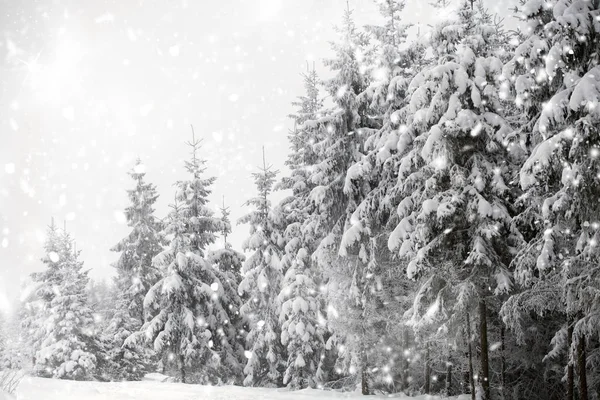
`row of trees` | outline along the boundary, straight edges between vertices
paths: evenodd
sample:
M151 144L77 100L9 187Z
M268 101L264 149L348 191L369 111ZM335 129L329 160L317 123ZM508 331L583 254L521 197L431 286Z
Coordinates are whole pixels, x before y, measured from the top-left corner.
M264 308L257 321L271 321L268 329L283 339L271 344L270 351L283 357L268 361L271 381L301 387L321 382L350 386L357 381L366 395L374 386L413 391L470 392L483 398L587 398L598 395L598 319L600 284L598 257L598 121L598 61L599 5L596 1L524 1L516 8L525 30L505 32L500 21L479 2L466 0L454 5L454 17L434 26L428 38L408 43L402 16L404 1L379 1L385 25L357 29L348 9L333 48L335 57L325 62L333 76L321 84L314 70L305 75L306 92L296 104L295 129L290 133L291 153L287 163L291 173L277 184L292 194L272 208L260 224L262 245L251 247L266 260L255 275L268 277L271 309ZM329 105L319 96L322 87L330 97ZM280 259L280 275L270 265ZM279 332L271 327L279 314Z
M454 16L435 25L428 36L408 42L403 0L382 0L378 2L385 24L358 29L348 7L333 48L334 57L325 61L332 77L322 82L314 69L304 74L305 92L295 103L294 128L290 133L289 174L280 179L267 162L254 176L258 194L246 204L254 209L239 221L251 227L243 248L252 254L246 259L225 242L223 250L209 251L219 235L226 238L231 229L226 208L218 219L206 204L213 178L205 178L197 140L190 141L191 160L185 163L190 179L176 183L176 202L162 223L153 216L156 189L144 181L141 163L131 173L137 186L129 192L132 205L125 212L133 232L113 249L120 253L115 284L118 305L91 313L85 289L87 278L67 233L50 226L43 273L31 276L37 285L24 322L38 374L72 378L137 379L158 363L165 371L176 369L183 381L240 383L256 386L359 388L366 394L376 390L418 392L470 393L481 398L588 399L598 395L600 281L598 263L599 125L598 42L600 5L595 0L522 1L516 9L526 29L507 33L494 15L476 1L436 2L437 7L454 7ZM268 201L272 190L285 190L287 196L276 205Z

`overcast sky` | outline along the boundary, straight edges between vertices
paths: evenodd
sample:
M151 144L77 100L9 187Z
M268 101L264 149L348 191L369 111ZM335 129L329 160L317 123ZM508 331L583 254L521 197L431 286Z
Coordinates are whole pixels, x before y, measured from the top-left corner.
M160 1L0 0L0 235L0 309L5 299L17 296L20 279L42 268L44 234L52 216L61 223L65 219L92 277L102 279L114 274L110 264L119 256L107 250L130 230L119 220L120 211L129 204L125 190L133 185L127 173L139 155L147 167L147 180L157 185L160 195L156 215L164 217L174 196L173 181L187 178L182 163L189 154L184 142L191 137L190 123L205 141L201 155L208 160L208 174L217 177L211 198L215 207L220 206L222 195L231 209L233 222L245 212L242 203L256 192L250 174L261 162L261 146L265 146L268 161L282 171L288 148L286 133L292 124L286 116L294 110L290 104L302 91L301 73L306 69L306 61L317 61L317 69L322 71L320 60L331 55L328 41L335 40L334 25L340 23L346 0L233 0L211 1L174 0ZM350 0L358 25L380 21L377 9L370 0ZM407 0L406 21L427 24L432 10L419 0ZM239 249L248 227L236 225L230 241Z

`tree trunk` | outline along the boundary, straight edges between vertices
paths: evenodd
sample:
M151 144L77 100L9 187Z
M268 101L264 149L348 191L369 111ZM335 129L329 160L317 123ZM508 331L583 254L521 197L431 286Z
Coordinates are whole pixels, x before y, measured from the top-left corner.
M447 364L446 381L446 394L447 396L451 396L453 394L451 389L452 387L452 364L450 361L450 357L448 356Z
M471 397L472 400L476 400L475 397L475 387L473 369L473 361L471 341L471 335L470 316L468 312L466 314L467 336L468 353L469 375L469 382Z
M470 371L466 370L463 373L463 384L462 382L464 393L469 395L470 391L470 377L469 372ZM468 341L468 339L465 344L465 351L464 355L466 360L468 361L469 359L469 353L467 349ZM465 336L466 338L466 334L465 332Z
M429 343L427 343L426 345L426 349L425 370L425 386L424 390L425 394L429 394L430 392L430 356Z
M487 328L487 309L486 305L485 300L481 299L479 303L480 329L481 362L482 374L481 379L482 385L484 390L485 400L490 400L489 369L488 347Z
M368 374L367 368L368 370L367 356L366 352L363 348L362 353L362 361L361 386L362 394L365 395L369 395Z
M364 369L362 372L362 379L361 384L362 394L365 395L369 395L369 389L367 375L367 373Z
M182 383L186 383L185 365L184 356L182 355L180 355L179 360L179 366L180 370L181 380Z
M586 373L586 360L585 339L585 335L582 335L579 339L577 349L577 358L579 381L579 400L588 400L587 376Z
M402 379L401 386L401 391L404 392L408 387L408 370L407 353L406 353L409 349L409 340L408 333L407 329L403 329L403 352L401 360L401 373L402 371L401 378Z
M405 381L405 370L404 365L405 365L404 361L406 356L405 357L406 344L404 340L405 330L406 329L402 329L401 332L400 338L401 350L401 355L399 367L400 371L400 391L404 393L405 387L404 383Z
M505 350L506 352L505 343L505 327L501 321L501 328L500 332L501 338L501 394L503 399L507 398L506 397L506 365Z
M567 338L567 349L568 347L567 356L567 396L566 400L574 400L574 368L573 363L571 359L571 349L573 337L573 330L574 322L572 317L568 317Z

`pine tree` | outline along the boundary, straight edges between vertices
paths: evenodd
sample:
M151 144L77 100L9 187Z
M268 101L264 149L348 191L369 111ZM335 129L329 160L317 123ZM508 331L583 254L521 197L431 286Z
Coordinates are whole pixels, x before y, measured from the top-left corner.
M365 104L358 99L368 86L372 54L368 46L368 35L356 28L349 5L344 14L342 26L338 30L341 41L331 44L336 57L324 61L335 75L324 83L334 102L334 110L322 112L320 118L304 122L303 126L318 130L319 141L315 144L316 156L312 166L311 182L314 186L309 194L314 207L306 223L310 235L316 237L317 245L312 257L327 274L324 278L329 281L328 300L335 309L337 304L355 303L359 310L362 306L352 298L336 297L336 290L349 294L351 282L343 282L339 289L335 287L340 283L337 278L361 276L365 269L363 263L356 263L357 255L340 253L345 259L337 257L343 231L350 223L350 217L355 210L362 193L349 193L344 191L348 168L362 157L364 142L362 135L365 129L377 127L376 123L369 120ZM338 359L338 369L360 379L363 394L368 394L368 362L366 353L365 330L361 327L356 331L349 331L340 326L329 339L329 343L338 342L338 349L345 348Z
M135 165L129 174L135 183L135 188L127 191L131 205L124 210L128 226L132 228L130 234L110 250L121 253L119 259L114 265L117 270L116 286L119 293L123 296L122 300L132 316L142 324L145 320L143 312L143 299L150 287L154 285L161 275L152 265L152 259L161 251L164 240L161 234L161 223L154 215L154 205L158 198L158 194L155 185L145 182L145 166L138 157Z
M238 287L242 280L242 270L245 256L235 250L227 240L227 236L232 232L229 218L230 212L228 207L223 204L221 211L221 218L222 226L220 234L224 242L224 248L209 251L207 260L214 268L216 274L223 285L224 297L229 300L226 309L228 316L228 323L222 328L225 338L224 347L221 351L223 355L222 360L222 367L218 374L223 377L227 377L228 382L238 384L243 381L243 369L244 351L247 319L239 312L244 301L238 293Z
M291 104L298 108L297 112L290 116L294 121L294 130L290 133L291 152L286 163L291 170L289 176L282 179L275 188L291 190L293 192L274 208L274 214L281 216L284 225L283 238L285 245L281 263L286 271L278 298L282 305L281 313L279 319L282 326L281 339L288 353L283 383L293 388L317 387L324 383L326 375L322 365L324 349L325 321L322 314L323 304L323 295L319 287L322 277L311 257L318 243L318 237L308 218L315 206L310 197L311 190L317 186L311 181L313 164L317 161L316 144L319 140L320 130L303 124L308 121L315 120L323 110L323 101L319 92L319 80L313 64L313 69L302 74L306 93Z
M245 262L243 268L243 279L239 286L239 292L247 299L241 309L242 314L249 319L249 327L246 343L248 361L244 369L244 386L280 386L282 382L282 371L284 367L285 351L281 343L281 331L279 320L281 305L278 299L281 288L283 273L281 262L283 239L280 234L277 218L272 214L271 204L268 198L273 186L277 172L264 162L260 172L252 174L258 190L258 196L246 201L245 206L251 206L255 209L239 219L237 224L250 224L250 236L243 242L243 250L254 252Z
M192 179L177 182L175 202L165 227L165 234L170 237L170 246L153 258L153 265L162 272L162 277L148 292L144 300L144 309L151 317L144 325L141 331L131 336L125 343L132 343L142 338L152 342L156 352L174 358L178 365L181 381L218 382L217 372L223 360L235 353L235 345L225 333L223 328L230 324L227 309L231 299L226 298L225 284L219 279L218 272L205 258L207 247L216 241L216 234L223 229L223 223L214 216L207 203L213 178L203 178L205 161L198 158L198 151L201 142L194 138L188 144L192 150L192 159L184 164ZM193 367L194 376L187 377L187 367Z
M61 278L60 269L71 252L70 244L61 240L61 233L53 218L47 230L44 246L46 255L42 260L46 267L43 271L30 274L30 281L23 289L22 299L24 303L22 321L22 329L27 333L25 337L33 368L37 366L37 354L41 347L46 330L45 321L48 316L52 301L56 296Z
M417 294L414 313L424 312L427 319L437 318L437 313L446 314L444 328L454 331L455 337L465 315L478 313L480 329L480 380L484 398L489 399L489 369L486 321L489 317L488 306L498 307L498 296L511 289L510 260L522 237L512 223L511 193L507 185L515 169L504 143L512 129L505 119L500 95L502 60L506 53L497 47L496 31L485 25L470 2L466 1L459 7L456 21L445 21L432 31L431 47L438 60L416 75L409 87L410 101L407 107L402 156L398 166L398 192L397 212L400 220L389 238L389 248L408 260L407 273L410 278L421 280L423 286L417 293L428 293L430 303L423 307L423 297ZM450 263L451 268L439 267Z
M367 31L374 40L371 81L369 86L359 97L359 101L368 102L371 120L375 120L381 124L383 116L392 104L397 105L398 101L402 103L404 96L397 94L397 86L402 86L403 82L411 68L417 67L414 51L418 46L413 45L405 49L407 34L407 29L411 26L403 22L403 11L405 7L405 0L376 0L379 11L385 22L383 25L370 25L366 26Z
M290 264L284 276L279 297L281 304L281 313L279 319L281 323L281 342L287 349L288 359L283 379L283 383L292 388L316 387L322 383L325 377L321 365L324 347L324 320L321 314L322 306L322 298L315 278L316 272L310 258L310 249L302 245L309 241L304 242L299 223L287 226L286 235L290 239L285 247L286 257Z
M597 217L599 140L597 127L599 119L597 107L600 94L597 41L600 30L598 19L599 5L597 1L586 2L565 0L550 4L528 0L521 9L529 29L504 72L514 84L515 101L532 120L520 133L529 156L520 170L520 186L525 192L523 198L529 206L522 212L522 221L529 231L528 243L522 246L519 259L515 263L517 279L523 290L508 301L503 311L509 327L521 331L520 317L523 308L542 314L557 312L563 314L563 323L552 340L553 347L547 358L557 358L566 353L567 371L567 399L574 399L575 369L579 378L578 399L588 399L587 368L598 364L586 358L586 346L598 340L598 331L592 327L600 323L597 245L600 233ZM595 379L591 384L597 387L599 380Z
M143 302L146 292L160 279L160 273L152 264L152 258L162 251L163 237L161 233L161 223L154 215L154 204L158 197L155 185L145 182L145 167L139 158L129 174L135 182L135 187L127 192L132 204L124 210L128 226L132 228L131 233L110 250L121 253L119 259L114 265L116 269L115 288L117 299L114 313L102 335L109 348L107 374L111 375L113 380L139 380L150 367L152 360L152 353L145 349L132 345L124 347L124 341L133 333L139 330L145 321Z
M385 23L381 26L366 26L375 43L372 79L369 86L358 97L359 102L365 105L370 127L361 127L359 131L364 143L357 158L348 168L345 176L344 193L352 198L354 206L348 208L339 254L347 258L354 267L353 275L340 270L334 278L343 288L335 301L337 313L354 317L341 319L338 330L344 332L361 332L362 340L353 347L367 349L366 357L370 365L377 365L377 374L369 373L371 379L392 391L393 372L389 372L393 359L398 353L403 354L406 340L401 317L408 307L408 302L388 301L400 296L412 286L407 279L394 280L395 285L387 285L392 276L401 276L402 265L398 264L384 242L395 226L395 214L392 206L397 197L395 189L397 178L395 167L399 158L397 150L403 146L401 121L404 108L408 101L407 89L411 80L424 64L424 48L420 42L405 46L407 25L401 19L404 1L386 0L377 2ZM404 390L407 377L402 376L400 390ZM409 368L402 364L399 368L401 375ZM343 351L348 351L353 346L346 346ZM390 329L393 325L399 329Z
M36 362L34 366L36 373L42 376L65 379L84 380L92 378L96 365L96 356L90 351L94 346L94 321L91 310L88 306L87 287L89 280L87 272L83 270L83 262L79 261L80 250L73 249L71 236L65 231L59 233L55 227L51 225L49 239L46 244L47 256L43 261L48 265L48 269L41 274L44 278L44 284L38 290L38 296L48 302L42 314L44 321L37 326L42 330L40 347L36 354ZM50 282L54 283L52 287L52 293L44 290Z

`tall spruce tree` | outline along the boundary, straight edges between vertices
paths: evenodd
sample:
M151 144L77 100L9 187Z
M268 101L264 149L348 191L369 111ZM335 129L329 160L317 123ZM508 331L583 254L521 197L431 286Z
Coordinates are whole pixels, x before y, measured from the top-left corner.
M188 144L191 148L191 160L185 163L186 169L191 176L189 180L178 181L175 185L177 189L175 200L165 226L165 233L170 239L169 247L153 258L153 265L162 272L162 277L148 292L144 300L144 309L151 316L139 332L131 336L125 343L131 343L142 338L153 343L155 352L173 357L177 363L182 382L219 382L219 370L234 352L235 345L224 329L229 323L228 309L231 299L227 298L227 284L220 279L218 272L206 259L208 246L215 242L217 233L223 229L223 222L214 216L208 204L208 198L214 178L203 178L206 162L197 156L201 141L193 138ZM188 377L188 368L193 374Z
M121 297L121 301L133 318L137 319L141 325L145 320L143 309L143 299L150 287L154 285L161 275L152 264L152 259L160 252L165 241L161 233L162 228L160 220L154 214L154 205L159 196L154 185L145 181L145 166L139 158L132 170L128 173L135 183L135 187L127 191L131 205L125 209L127 224L132 229L130 233L110 250L121 254L114 266L117 271L117 277L115 282L117 290Z
M325 326L325 320L323 316L323 294L319 287L322 277L311 257L318 243L319 234L309 222L310 213L316 208L310 197L311 190L316 186L311 181L311 168L316 159L315 146L318 140L319 130L303 125L307 121L316 119L323 106L323 102L319 92L319 80L314 66L303 75L305 94L292 104L298 108L297 112L290 116L294 121L294 130L290 132L291 152L286 163L290 169L290 175L282 179L276 188L291 190L291 194L275 207L275 211L284 218L285 229L283 233L285 244L282 264L286 272L283 278L279 300L282 305L281 313L279 318L282 325L281 342L287 349L288 356L283 383L293 388L316 387L322 385L326 378L323 366Z
M281 263L283 239L279 229L277 218L273 215L269 198L277 172L265 163L263 154L263 166L260 171L252 174L259 194L244 204L255 209L239 219L237 224L250 224L250 235L244 242L242 246L244 250L254 252L246 260L243 267L243 279L239 286L239 291L246 299L240 312L249 319L249 329L246 341L246 354L248 359L244 371L244 386L280 386L282 382L282 371L285 365L285 351L281 343L281 331L279 320L281 305L278 299L284 272Z
M345 257L358 257L357 275L345 279L343 273L336 279L351 288L356 310L362 309L362 317L348 318L344 323L357 325L353 330L364 330L363 346L368 352L367 357L376 373L368 372L373 382L394 390L392 384L395 380L393 370L398 370L400 385L397 389L405 390L408 376L404 376L408 370L403 353L408 344L407 333L401 318L408 306L406 293L412 286L408 279L402 278L403 263L397 263L385 243L396 222L393 204L396 198L395 188L397 180L394 166L398 161L397 149L401 146L400 116L408 101L407 89L412 78L424 64L424 46L419 42L407 45L406 40L407 25L401 20L405 2L401 0L385 0L376 2L384 21L384 25L371 25L366 27L372 37L374 45L373 64L370 84L358 97L359 102L366 105L365 111L371 126L362 126L359 131L364 142L359 156L349 167L345 176L344 193L352 196L356 205L353 209L349 208L339 253ZM338 313L347 314L352 312L343 310L349 303L342 294L338 299ZM392 368L399 353L401 358L399 366ZM402 302L389 300L402 298Z
M539 315L559 313L564 320L552 340L553 349L547 355L548 359L559 359L566 354L566 398L572 400L578 392L578 398L587 400L589 387L598 387L598 350L590 352L596 361L586 359L590 349L598 340L598 330L594 328L600 321L598 250L600 235L597 200L600 189L598 182L598 158L600 154L598 101L600 97L598 44L600 29L598 1L564 1L553 2L526 1L521 10L528 29L512 60L505 67L505 74L513 84L515 100L531 120L520 133L529 155L520 172L520 186L525 192L523 199L527 206L521 219L529 232L527 244L522 247L516 266L516 277L523 290L508 301L503 310L509 326L522 334L523 311L532 311ZM580 382L575 390L575 374ZM590 366L595 373L588 374Z
M158 197L155 185L145 182L145 167L139 158L129 174L135 183L135 187L127 191L131 205L124 209L127 223L132 229L128 236L110 250L121 253L114 266L118 272L115 281L115 290L117 297L114 314L108 324L103 336L109 345L107 373L115 380L140 380L149 369L153 354L144 348L124 345L126 338L141 328L145 321L143 302L147 292L160 278L160 271L152 265L152 260L162 249L162 245L165 241L161 232L161 223L154 215L154 204Z
M479 378L481 397L490 399L490 378L486 324L492 307L495 312L499 306L498 296L511 289L510 261L522 237L512 223L511 193L507 184L515 170L504 144L512 129L504 117L499 88L502 83L502 57L506 54L497 45L497 30L488 28L469 0L459 6L456 19L443 22L433 30L430 45L438 60L415 76L409 87L410 98L403 136L402 159L398 165L398 200L397 212L400 219L388 242L389 248L408 260L407 273L410 278L421 280L422 286L417 293L428 293L427 297L417 294L414 312L426 314L426 321L438 317L438 313L446 316L444 326L457 337L459 327L464 326L469 333L473 314L479 314L480 364ZM471 335L467 334L468 354L472 354ZM439 267L447 263L452 266L450 270ZM429 302L419 303L429 297Z
M27 334L25 338L28 346L31 357L32 366L35 367L36 363L36 354L40 349L45 329L43 325L52 301L56 295L56 288L58 287L60 262L66 258L69 248L61 248L59 239L60 231L53 218L47 230L44 248L46 254L42 261L46 267L43 271L31 274L29 283L23 290L22 296L24 304L22 322L22 328Z
M207 261L214 267L216 274L223 285L224 297L228 299L226 310L228 317L228 323L222 329L224 338L223 342L224 346L221 350L224 357L219 373L228 383L240 384L243 380L243 367L247 320L240 312L244 299L238 294L238 287L242 280L242 271L245 255L233 249L232 245L227 240L227 236L232 232L229 218L230 212L223 202L221 209L221 222L223 223L220 234L224 242L224 248L208 251Z
M39 349L36 353L34 369L38 375L64 379L87 380L92 378L96 367L96 355L91 352L95 348L93 311L88 307L87 288L89 280L87 273L83 268L83 262L79 261L80 250L73 249L71 236L64 230L61 232L51 225L46 245L47 256L43 260L49 268L35 277L36 281L41 278L43 283L38 289L38 296L48 302L39 317L44 319L36 326L43 331L38 335L41 339Z
M366 269L356 254L340 254L344 259L337 257L342 235L357 205L357 201L361 194L344 192L347 169L361 158L364 146L363 129L377 126L367 118L365 103L359 101L359 97L368 86L372 54L368 46L368 35L356 27L349 5L344 13L342 25L337 29L340 39L331 46L336 56L324 62L335 75L324 83L334 103L333 109L322 113L322 117L302 123L304 128L316 129L319 140L315 145L316 156L311 169L312 175L310 179L314 186L309 194L314 207L306 224L312 228L318 241L312 257L327 274L324 278L332 284L328 290L328 301L333 310L351 302L356 305L356 316L360 315L362 306L357 297L350 298L345 295L355 296L350 287L351 283L343 277L358 277L362 281L363 273ZM333 327L334 336L329 339L329 347L335 342L339 350L338 368L345 373L359 378L363 393L368 394L368 362L364 338L366 333L363 326L348 331L349 325Z

